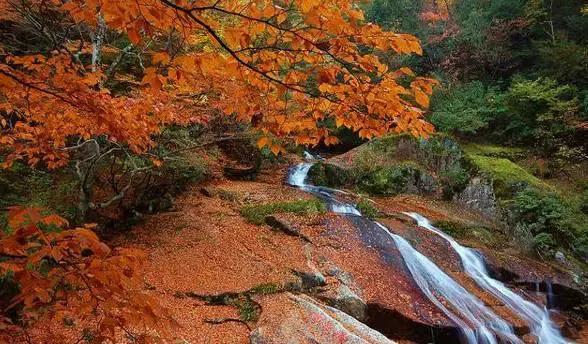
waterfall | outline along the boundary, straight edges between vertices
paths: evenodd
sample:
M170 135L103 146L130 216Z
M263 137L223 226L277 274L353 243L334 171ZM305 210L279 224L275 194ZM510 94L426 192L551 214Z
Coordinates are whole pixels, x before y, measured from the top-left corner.
M392 238L415 282L425 296L453 321L459 328L468 344L497 344L499 338L501 342L514 343L523 343L515 335L511 325L497 315L475 296L471 294L443 271L428 258L413 248L404 238L392 233L380 223L373 222ZM313 163L306 162L298 165L291 170L288 181L292 185L314 194L327 202L331 211L344 214L362 215L353 205L335 199L332 193L340 191L305 184L306 176ZM452 310L445 306L444 301L451 305Z
M499 299L509 308L530 325L532 333L538 338L540 344L562 344L567 342L561 335L559 331L549 317L549 314L546 308L542 308L531 302L526 300L521 296L508 288L501 282L490 277L487 270L482 257L479 253L472 249L462 246L458 243L450 236L431 225L430 221L421 215L416 213L404 213L416 220L418 225L442 237L449 242L452 247L460 257L464 270L479 286Z
M393 239L415 281L423 293L444 313L457 324L469 344L480 343L497 343L494 333L505 342L522 343L514 334L512 326L493 312L474 296L444 272L429 259L413 248L404 238L392 233L383 225L375 223ZM452 305L452 308L458 311L462 317L466 319L467 323L453 313L443 304L443 300Z
M301 163L292 168L288 176L288 184L299 187L303 187L306 185L305 182L309 171L313 164L314 163L304 162L306 163Z

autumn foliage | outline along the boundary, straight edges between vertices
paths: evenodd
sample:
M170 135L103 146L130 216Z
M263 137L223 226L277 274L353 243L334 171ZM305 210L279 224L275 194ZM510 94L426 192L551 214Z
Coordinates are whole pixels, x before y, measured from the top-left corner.
M423 117L435 81L415 75L409 68L391 69L379 59L379 53L422 54L418 40L411 35L388 32L365 20L356 0L264 0L256 1L212 0L193 1L183 0L0 0L0 21L13 31L0 42L0 164L5 168L20 160L47 168L59 168L71 162L79 178L81 211L102 207L91 200L91 184L96 166L110 158L112 167L121 161L127 183L104 203L105 207L124 198L135 176L158 166L165 160L153 153L155 138L165 126L207 122L211 113L232 117L261 133L257 144L278 154L287 140L303 145L335 144L339 141L332 133L333 127L347 127L367 139L393 131L425 136L434 129ZM138 271L142 257L137 251L108 249L89 228L63 229L68 225L61 217L43 216L39 210L11 210L11 234L0 237L0 276L17 286L6 304L0 304L0 330L27 337L30 324L67 323L69 331L90 336L96 342L114 338L119 332L160 334L159 328L169 328L164 313L141 291ZM150 166L134 161L137 154L152 161Z
M417 135L425 135L433 130L422 116L435 81L415 76L407 67L392 71L378 59L378 51L393 51L399 54L422 53L418 40L410 35L386 32L376 25L366 22L357 2L346 0L221 1L153 0L43 0L21 1L1 0L14 20L26 21L22 14L37 13L43 18L56 16L53 25L79 29L80 34L50 34L46 39L51 43L45 53L23 52L0 45L0 142L9 152L5 165L20 158L33 164L42 161L51 168L63 165L81 141L98 136L127 144L133 152L144 152L153 146L152 137L165 124L205 121L202 107L213 108L252 125L265 134L257 145L268 146L276 153L280 152L282 139L289 139L303 145L333 144L338 141L322 123L327 119L358 132L361 137L369 138L393 131L407 131ZM139 50L145 61L138 72L118 71L117 58L107 64L99 58L112 50L123 56L131 49ZM131 44L124 48L106 45L105 38L108 33L126 34ZM134 86L122 92L108 87L117 82L129 83ZM83 32L88 32L92 40L85 41Z
M82 338L90 342L100 343L110 340L114 342L123 335L133 335L139 342L159 337L174 326L165 312L152 298L145 293L141 273L141 267L144 257L141 251L126 249L112 250L98 239L95 233L88 228L63 229L67 222L56 215L43 215L39 209L12 208L9 214L9 226L13 232L0 237L0 273L4 294L8 290L13 295L4 295L0 302L0 343L10 339L19 342L74 343Z

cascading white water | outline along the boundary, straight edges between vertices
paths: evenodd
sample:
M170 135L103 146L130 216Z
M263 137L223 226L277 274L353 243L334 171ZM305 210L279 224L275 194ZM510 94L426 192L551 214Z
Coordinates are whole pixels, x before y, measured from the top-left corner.
M460 328L468 344L497 344L497 336L502 342L517 343L523 343L515 336L511 325L494 313L479 300L446 274L429 259L413 248L404 238L392 233L382 224L375 222L377 226L386 232L394 241L413 278L423 293ZM353 205L336 200L331 193L340 191L331 189L313 186L305 183L306 178L312 164L305 161L292 169L288 179L289 184L299 187L304 190L317 194L328 201L331 211L344 214L362 215ZM443 300L452 305L452 308L461 315L459 317L443 304Z
M490 277L487 270L482 257L474 250L463 246L458 243L450 236L434 227L428 219L417 213L404 213L416 220L418 225L442 237L449 242L452 247L460 257L464 270L480 287L494 295L513 311L525 320L529 325L533 334L537 337L540 344L561 344L568 343L561 335L559 331L550 319L548 311L527 300L508 288L502 283Z
M305 181L309 171L313 164L314 163L304 162L306 163L301 163L295 166L290 172L288 176L288 183L293 186L302 187L306 186ZM305 152L306 154L310 153Z
M347 194L343 191L324 187L319 187L306 184L308 173L313 164L309 162L304 162L296 165L290 172L288 178L288 184L298 187L306 191L311 192L320 196L327 201L329 209L330 210L336 213L356 215L361 215L359 211L353 206L347 203L341 202L337 200L333 197L333 193ZM306 161L312 160L313 156L305 150L304 155Z
M354 215L361 216L361 213L353 206L352 205L340 202L333 202L329 204L329 206L330 210L335 213L344 214L350 214Z
M497 343L496 335L504 342L523 343L514 334L512 326L493 312L474 296L444 272L429 259L413 248L404 238L392 233L383 225L375 223L393 239L415 281L421 290L427 297L431 301L452 320L457 324L469 344L482 343ZM445 306L443 300L450 304L468 323L464 321Z

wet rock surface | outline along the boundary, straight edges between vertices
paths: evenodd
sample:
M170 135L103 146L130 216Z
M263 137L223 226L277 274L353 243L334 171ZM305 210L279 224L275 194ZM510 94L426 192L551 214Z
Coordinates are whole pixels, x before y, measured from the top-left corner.
M357 286L361 289L365 302L373 309L382 309L397 313L404 323L416 325L422 327L453 327L452 322L423 296L415 284L405 266L401 257L391 239L369 221L360 217L331 216L326 219L326 230L323 234L325 238L333 240L337 243L336 248L322 249L321 253L328 257L342 269L353 275ZM386 322L381 322L376 319L381 312L373 312L371 318L368 314L368 323L384 325ZM397 332L399 336L406 337L410 335L401 335ZM385 328L376 328L382 332ZM389 332L392 325L388 323Z
M195 190L177 202L178 212L156 216L143 228L135 230L133 242L149 251L149 260L145 280L153 287L151 292L164 295L173 310L172 314L187 328L178 333L178 339L188 339L192 343L368 343L459 343L459 333L454 323L424 296L414 281L392 239L372 222L360 217L331 214L271 214L261 226L249 224L238 214L242 206L313 197L306 192L281 185L282 175L272 177L261 173L258 182L244 181L224 181ZM466 221L490 224L463 209L428 204L413 198L376 198L376 203L383 214L397 214L381 220L391 231L403 237L469 291L514 325L519 336L529 333L528 327L496 299L480 290L462 271L459 258L442 238L416 227L413 221L398 214L403 211L419 211L434 220L452 218L447 214L453 212ZM573 308L571 301L578 298L579 285L569 273L525 259L517 260L481 245L476 247L486 256L493 275L538 302L545 302L546 278L550 277L555 306L562 309ZM173 298L174 293L190 291L199 294L240 293L250 290L259 310L259 320L243 321L244 311L239 305L212 305L200 300ZM567 325L569 317L562 317L565 334L580 339L584 330L580 322ZM229 321L215 321L214 309L218 308ZM529 290L538 283L540 289L536 296Z

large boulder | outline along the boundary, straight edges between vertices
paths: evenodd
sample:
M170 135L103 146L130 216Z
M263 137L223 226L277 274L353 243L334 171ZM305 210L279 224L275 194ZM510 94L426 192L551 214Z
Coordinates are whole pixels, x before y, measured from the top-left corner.
M361 321L367 321L368 306L361 296L361 291L354 282L351 274L330 263L330 266L325 270L325 275L332 278L335 281L325 286L317 296L328 304L348 314Z
M492 183L485 179L479 177L475 177L470 180L465 189L454 197L455 201L469 208L480 212L488 216L493 217L498 215L497 210L496 197Z
M349 344L393 344L394 342L375 330L362 323L338 309L325 305L305 295L296 295L289 293L265 296L257 300L260 304L263 311L258 323L258 327L251 332L250 339L251 344L281 344L285 343L310 344L330 344L334 343Z

